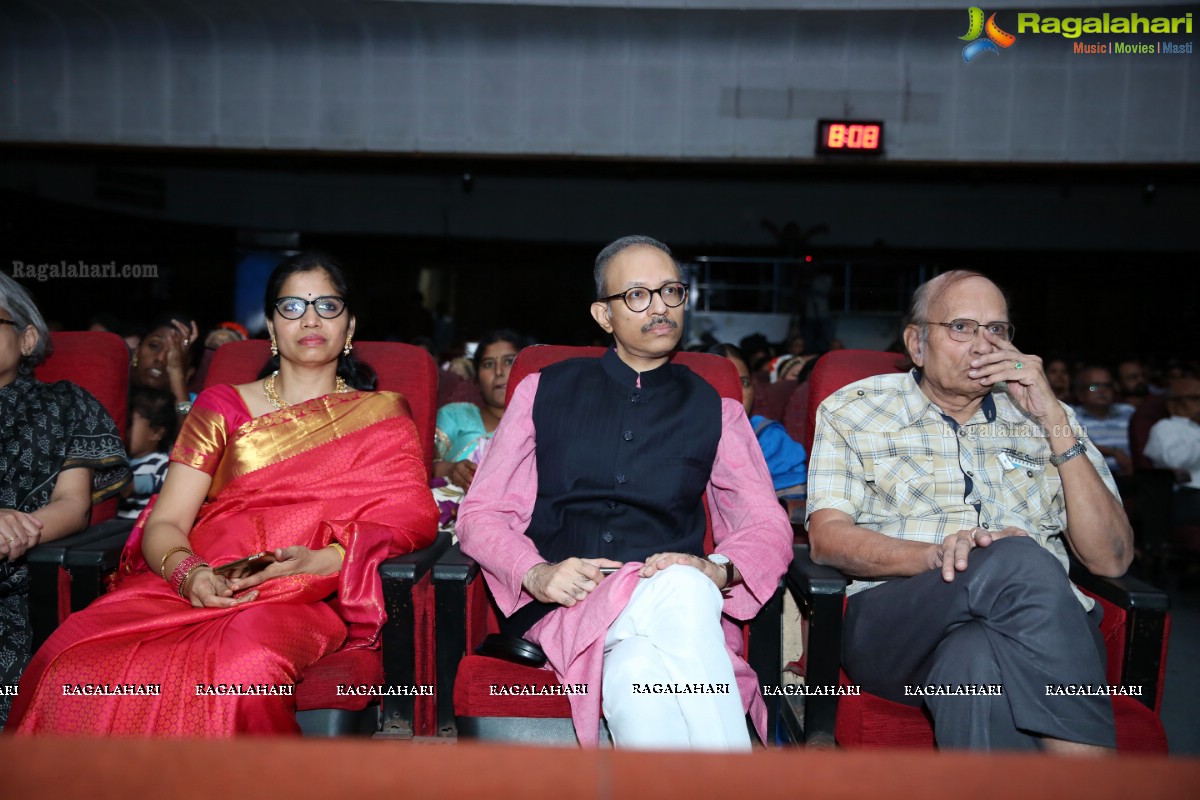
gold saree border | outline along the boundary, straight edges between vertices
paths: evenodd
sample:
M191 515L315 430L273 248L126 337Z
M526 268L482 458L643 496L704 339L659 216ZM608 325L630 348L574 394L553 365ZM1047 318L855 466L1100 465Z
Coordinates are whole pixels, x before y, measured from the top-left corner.
M214 476L208 495L213 497L225 486L240 477L274 465L391 419L410 417L408 404L403 395L393 392L365 392L357 391L323 396L251 419L238 428L232 436Z

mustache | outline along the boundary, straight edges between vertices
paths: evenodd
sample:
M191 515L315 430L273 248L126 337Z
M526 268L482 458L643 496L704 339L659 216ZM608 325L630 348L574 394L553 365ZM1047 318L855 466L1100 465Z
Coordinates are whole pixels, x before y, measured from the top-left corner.
M678 323L666 316L655 316L641 328L641 332L647 332L653 327L657 325L664 324L669 325L672 329L676 329L678 327Z

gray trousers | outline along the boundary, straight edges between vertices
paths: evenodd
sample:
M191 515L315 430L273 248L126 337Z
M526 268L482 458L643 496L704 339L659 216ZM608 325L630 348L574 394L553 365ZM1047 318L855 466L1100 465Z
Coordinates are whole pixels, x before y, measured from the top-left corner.
M1059 696L1047 691L1047 685L1105 685L1104 647L1097 627L1102 614L1098 606L1089 616L1080 605L1058 560L1029 537L1010 537L971 551L967 568L947 584L938 569L908 578L894 579L850 597L844 622L843 663L850 679L868 693L910 705L925 705L931 713L938 747L1031 751L1042 748L1041 736L1115 748L1115 732L1110 698L1103 696ZM1002 685L1002 695L905 694L905 687L972 686Z

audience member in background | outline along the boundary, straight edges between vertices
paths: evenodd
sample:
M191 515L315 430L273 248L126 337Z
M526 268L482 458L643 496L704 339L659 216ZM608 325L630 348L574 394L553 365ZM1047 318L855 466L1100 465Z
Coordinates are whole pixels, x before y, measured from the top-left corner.
M762 333L754 333L740 340L739 347L748 359L747 363L751 370L752 375L763 369L775 355L767 338Z
M216 351L220 347L225 344L249 339L249 333L246 328L239 323L232 321L225 321L218 324L204 336L204 348L201 354L199 364L193 372L189 381L189 394L192 398L203 389L208 371Z
M1047 380L1057 399L1061 402L1072 404L1076 402L1075 397L1071 389L1071 372L1069 364L1065 357L1057 355L1050 355L1044 362L1044 367Z
M1182 377L1196 370L1195 364L1179 357L1171 357L1166 362L1160 374L1163 379L1163 383L1168 384L1172 380ZM1153 394L1155 391L1153 385L1150 390Z
M434 478L445 478L464 490L469 488L486 442L491 438L504 414L508 375L521 348L521 337L509 330L495 330L484 335L475 349L472 364L483 406L468 402L451 403L438 409L435 439Z
M784 352L794 357L802 356L806 354L806 344L805 337L799 333L793 333L787 339L784 346Z
M453 373L463 380L473 382L476 380L476 373L473 361L470 357L463 355L450 360L443 368Z
M453 402L440 407L437 416L432 488L439 511L439 524L444 531L453 529L459 504L471 484L487 443L491 438L504 414L508 375L521 347L521 337L509 330L499 330L486 333L476 347L472 362L482 406L473 402Z
M193 372L191 349L200 334L195 322L179 315L166 315L149 329L134 352L131 363L131 384L169 391L174 398L177 415L187 415L194 397L188 388Z
M772 383L783 381L794 381L799 382L807 378L806 368L815 363L817 356L794 356L785 354L777 357L770 362L769 373Z
M1170 416L1153 425L1144 453L1156 466L1176 471L1178 480L1173 502L1173 515L1176 522L1182 524L1200 524L1200 375L1192 372L1173 379L1168 385L1167 406Z
M163 490L133 530L122 559L117 588L65 621L31 660L11 713L17 733L216 737L244 733L299 733L292 694L226 694L227 684L276 687L294 685L308 666L339 649L377 649L385 614L378 567L384 559L428 545L437 533L417 432L403 396L376 390L373 371L354 357L352 338L356 323L345 275L331 258L303 252L280 263L267 281L263 308L274 352L257 380L238 386L223 384L206 389L182 425ZM63 684L158 684L158 695L63 695ZM210 566L229 563L263 550L274 554L266 567L250 576L219 574ZM212 695L198 693L196 686L216 687Z
M222 345L236 341L244 341L249 339L249 333L245 327L239 323L232 321L225 321L217 324L205 337L204 346L207 350L216 350Z
M135 520L155 493L159 492L165 479L169 461L169 453L173 445L178 425L173 396L168 392L135 385L130 391L129 404L129 417L126 434L126 443L133 480L123 490L118 517Z
M1122 360L1117 365L1116 377L1118 398L1123 402L1136 408L1141 406L1151 392L1147 372L1143 363L1138 358Z
M807 466L807 455L803 446L791 438L780 422L753 415L752 410L755 397L753 384L747 364L741 350L732 344L721 344L709 349L711 353L727 358L738 371L742 387L743 405L759 444L763 452L776 494L788 509L790 517L793 510L798 510L802 522L806 497Z
M0 512L0 728L4 725L12 700L10 687L15 687L30 656L31 641L28 614L28 576L24 555L31 547L78 531L87 526L92 504L118 493L129 478L126 457L114 421L92 394L67 381L44 385L33 376L34 368L50 354L50 338L43 319L28 291L7 275L0 273Z
M1133 406L1115 402L1115 384L1111 373L1106 367L1093 365L1082 368L1076 375L1075 390L1079 403L1076 407L1076 415L1088 438L1105 458L1110 470L1114 476L1127 476L1132 474L1132 462L1129 450L1129 421L1134 411Z

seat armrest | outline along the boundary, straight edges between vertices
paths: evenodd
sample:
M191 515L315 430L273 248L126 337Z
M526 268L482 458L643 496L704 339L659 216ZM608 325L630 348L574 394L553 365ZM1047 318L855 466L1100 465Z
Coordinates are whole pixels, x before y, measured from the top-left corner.
M133 520L115 518L89 527L82 531L41 544L30 550L26 557L30 577L29 600L32 647L35 652L57 627L60 619L59 580L59 568L64 566L67 553L73 548L88 545L110 537L123 529L126 533L132 528Z
M1129 609L1165 611L1169 609L1169 598L1165 592L1128 574L1117 578L1097 576L1089 572L1079 562L1072 558L1070 573L1070 579L1077 585L1121 608Z
M828 595L844 596L849 580L845 574L835 568L816 564L811 558L808 544L796 544L794 548L794 555L787 578L790 589L795 593L807 596Z
M472 582L478 578L480 569L477 563L462 552L459 545L455 544L446 550L433 568L436 623L436 666L438 735L451 736L457 733L453 702L453 689L459 663L467 653L467 622L469 593Z
M94 541L73 547L65 554L63 565L71 574L71 612L77 611L86 607L106 591L106 582L109 575L119 568L122 553L135 521L131 519L117 519L110 522L121 524L112 525L109 535Z
M772 597L764 604L756 615L748 624L749 639L746 660L758 677L758 691L762 692L764 687L770 687L778 692L782 684L782 651L783 598L786 590L783 580ZM778 719L781 697L765 697L768 715L766 732L769 740L763 743L770 746L777 735Z
M414 686L416 679L415 652L417 613L413 595L415 585L429 574L434 564L450 544L450 534L440 532L431 545L422 549L388 559L381 564L379 569L387 618L382 630L381 647L385 683L390 686ZM385 695L382 704L384 728L411 734L415 711L415 698L411 695Z
M128 533L132 528L135 520L115 518L86 528L82 531L41 544L30 550L26 560L30 564L52 564L56 566L63 565L66 552L73 548L89 544L112 537L114 533L123 532Z
M479 572L479 566L473 559L462 552L459 544L455 543L454 545L446 549L433 568L434 573L433 578L435 584L466 584L471 582Z
M808 628L805 644L806 684L810 686L835 687L839 686L842 624L847 576L834 568L815 564L811 559L808 545L799 544L794 546L794 556L787 575L787 585L807 621ZM792 738L807 745L829 746L833 744L838 698L836 694L794 698L803 701L803 713L796 715L793 698L785 698L784 722Z
M434 541L428 547L387 559L379 567L381 578L385 581L416 581L429 571L450 545L450 534L440 531Z
M1092 575L1073 556L1071 560L1070 578L1080 588L1126 611L1124 645L1121 655L1121 686L1142 686L1141 702L1157 713L1161 699L1163 668L1166 655L1166 639L1169 628L1169 598L1165 592L1129 575L1113 578Z

